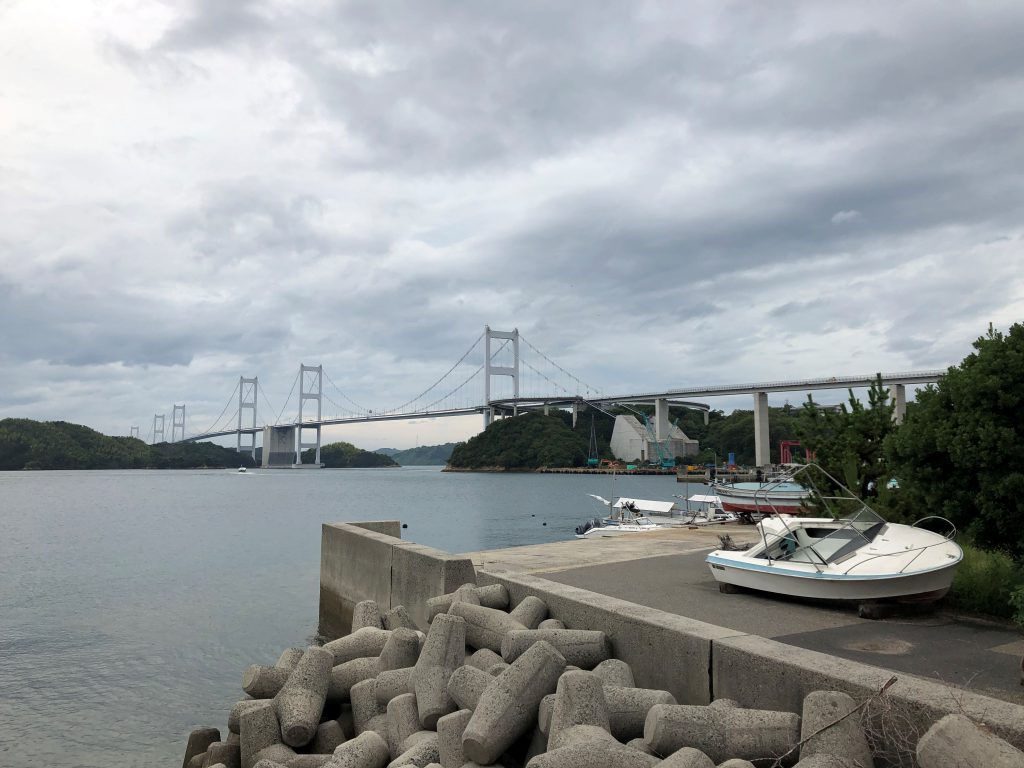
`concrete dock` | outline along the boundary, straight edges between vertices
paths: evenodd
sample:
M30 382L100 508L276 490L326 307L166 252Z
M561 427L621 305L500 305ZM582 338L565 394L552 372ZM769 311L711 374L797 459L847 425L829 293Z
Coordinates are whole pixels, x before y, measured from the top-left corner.
M732 525L693 529L681 528L589 540L577 540L468 553L477 569L497 568L532 575L738 631L770 638L779 642L950 684L952 697L959 688L1024 705L1024 688L1020 683L1019 663L1024 653L1024 636L1012 627L973 621L944 610L875 621L858 618L856 606L825 604L777 597L762 593L721 594L704 561L705 553L719 546L718 533L728 532L738 544L756 538L754 529Z

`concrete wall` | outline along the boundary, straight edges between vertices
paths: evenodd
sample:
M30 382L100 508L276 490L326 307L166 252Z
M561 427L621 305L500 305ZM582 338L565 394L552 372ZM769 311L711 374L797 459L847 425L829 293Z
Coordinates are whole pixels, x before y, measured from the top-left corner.
M263 440L262 467L291 467L295 460L295 428L288 426L265 426L263 432Z
M514 605L528 595L536 595L547 603L552 616L561 620L570 628L600 629L610 637L616 657L631 665L638 686L670 691L681 704L708 704L711 700L710 674L713 640L740 634L735 631L547 580L535 576L494 570L478 572L478 584L502 583L508 590Z
M705 704L716 698L732 698L745 707L801 712L803 698L812 690L843 690L859 700L875 694L894 672L776 642L525 574L490 569L475 574L478 585L504 583L515 605L530 593L545 600L553 617L561 619L568 627L599 629L609 634L616 656L630 664L639 686L669 690L680 703ZM333 524L323 525L321 569L321 632L332 637L349 632L352 606L361 599L375 599L383 609L404 604L422 628L427 628L422 604L427 597L450 592L475 577L471 560L398 539L399 523L390 520L385 523ZM901 673L887 695L900 721L888 724L888 729L923 730L945 714L963 712L1016 746L1024 750L1024 707Z
M372 599L384 610L404 604L415 622L425 629L427 625L424 605L426 598L453 591L463 583L475 581L475 571L469 558L457 556L400 539L400 523L395 521L326 524L322 525L320 588L320 633L331 638L349 633L353 606L361 600Z
M937 720L948 713L962 713L986 726L1019 748L1024 748L1024 706L991 698L929 680L791 646L753 634L713 640L712 687L716 698L732 698L745 707L801 712L803 698L810 692L823 689L844 691L858 701L877 693L894 674L898 680L886 693L887 702L895 707L885 717L889 719L887 729L915 730L921 735ZM878 717L877 708L871 711Z

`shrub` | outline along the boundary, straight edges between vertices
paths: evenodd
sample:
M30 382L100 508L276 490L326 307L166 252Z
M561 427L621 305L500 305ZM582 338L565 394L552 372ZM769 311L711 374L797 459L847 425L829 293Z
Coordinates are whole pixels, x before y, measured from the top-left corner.
M963 610L1007 618L1014 618L1015 600L1018 615L1024 612L1024 569L1005 553L982 549L970 544L961 543L964 556L957 570L953 585L947 600L950 605Z

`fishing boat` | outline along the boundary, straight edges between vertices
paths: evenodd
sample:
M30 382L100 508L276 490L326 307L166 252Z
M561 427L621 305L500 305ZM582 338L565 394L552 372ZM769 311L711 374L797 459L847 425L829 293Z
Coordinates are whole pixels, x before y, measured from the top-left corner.
M801 514L803 503L810 495L810 490L799 483L791 480L792 475L785 475L776 480L761 482L712 483L713 494L718 495L723 511L739 514Z
M833 515L828 517L790 517L770 514L757 524L760 540L746 550L715 550L705 560L723 592L739 587L796 597L865 602L884 600L932 602L948 593L956 568L963 556L961 548L953 541L955 526L943 518L929 516L911 525L890 523L832 478L831 487L841 489L842 495L816 493L816 504Z
M671 502L664 502L627 498L620 498L614 503L595 494L587 494L609 507L609 514L602 518L593 518L575 527L575 538L593 538L615 536L630 533L641 533L663 529L671 526L654 522L648 517L648 513L661 514L670 514L675 505Z

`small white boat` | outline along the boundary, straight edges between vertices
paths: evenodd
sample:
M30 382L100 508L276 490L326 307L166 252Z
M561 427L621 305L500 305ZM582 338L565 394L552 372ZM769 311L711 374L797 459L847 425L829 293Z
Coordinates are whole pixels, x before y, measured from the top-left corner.
M589 520L576 527L575 532L576 538L593 538L615 536L630 533L640 533L663 529L671 526L654 522L644 512L670 514L675 505L671 502L662 502L638 499L620 498L614 504L600 496L589 494L610 508L610 512L606 517Z
M715 550L705 558L712 574L724 592L730 587L740 587L797 597L857 601L891 600L929 602L938 600L948 592L957 566L962 558L962 550L952 539L956 528L942 518L928 517L912 525L889 523L847 490L842 489L849 495L820 497L827 511L839 510L836 517L789 517L773 515L764 518L757 526L762 539L746 550ZM927 519L949 528L945 534L920 527Z
M716 523L736 522L737 517L734 513L725 511L722 506L721 500L717 495L707 494L695 494L688 497L675 496L686 501L685 509L679 509L678 513L683 524L692 525L708 525Z
M242 466L240 466L237 471L239 473L246 473L246 467Z

